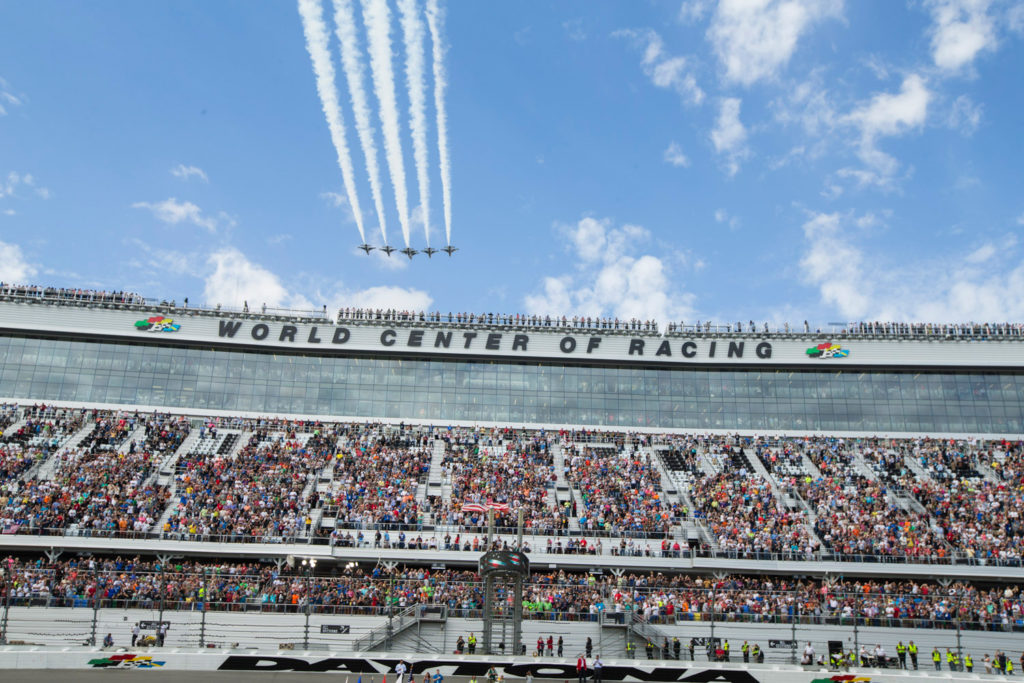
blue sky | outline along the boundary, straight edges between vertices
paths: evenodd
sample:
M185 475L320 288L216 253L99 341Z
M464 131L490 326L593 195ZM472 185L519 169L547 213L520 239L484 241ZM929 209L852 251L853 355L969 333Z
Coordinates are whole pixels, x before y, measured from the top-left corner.
M295 2L197 1L80 3L2 0L0 6L0 280L133 291L180 301L302 307L361 305L476 311L531 312L686 320L1020 320L1024 315L1024 137L1020 133L1024 107L1024 0L748 0L648 2L442 2L444 59L454 257L369 257L354 248L360 243ZM425 245L399 0L386 0L411 246ZM332 0L322 1L359 208L368 240L382 240L336 34ZM405 247L371 66L369 38L360 0L353 3L389 243ZM445 244L430 36L425 38L425 132L432 246ZM423 28L425 0L415 1Z

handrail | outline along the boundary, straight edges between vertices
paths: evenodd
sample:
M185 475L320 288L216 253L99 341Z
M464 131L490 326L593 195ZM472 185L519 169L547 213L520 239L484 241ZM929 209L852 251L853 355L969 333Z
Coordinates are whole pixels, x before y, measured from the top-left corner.
M418 615L421 605L413 605L403 610L396 615L389 615L387 623L371 631L353 642L352 648L358 652L373 650L377 644L393 637L413 624L418 620Z

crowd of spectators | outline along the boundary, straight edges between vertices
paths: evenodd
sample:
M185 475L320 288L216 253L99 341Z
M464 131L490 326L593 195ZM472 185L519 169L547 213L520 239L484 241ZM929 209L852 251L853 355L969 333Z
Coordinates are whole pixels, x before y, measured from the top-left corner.
M443 476L450 486L450 494L444 501L437 497L431 501L434 523L442 525L458 525L461 529L479 531L487 525L487 506L493 503L500 506L495 511L495 526L507 529L517 527L519 510L523 511L524 527L528 533L544 533L568 529L568 510L554 502L554 488L557 477L549 442L543 436L530 439L519 439L497 446L456 446L447 450L442 463Z
M691 621L827 624L891 627L946 628L1024 632L1024 590L1018 585L957 582L944 586L926 580L856 579L835 582L803 577L734 575L722 577L669 573L610 574L548 569L531 572L524 585L523 607L526 619L597 621L601 612L614 621L629 622L633 613L651 623L667 624ZM451 616L478 616L483 603L483 585L477 573L461 569L438 569L407 565L394 568L355 565L307 567L256 563L234 563L221 560L191 560L166 563L138 558L74 557L53 562L41 558L8 557L0 562L6 579L0 586L0 600L10 595L13 605L136 607L142 608L295 611L317 611L354 614L383 614L388 605L400 609L415 605L447 606ZM498 604L507 603L511 596L499 591Z
M9 422L4 428L0 441L4 443L18 443L24 446L31 445L48 452L57 448L63 439L75 432L83 426L86 414L84 410L62 409L44 405L25 406L20 423L19 416L8 408L4 413Z
M495 504L498 527L514 528L521 508L528 534L556 534L550 545L534 540L538 552L671 556L682 536L677 525L690 512L683 503L666 499L657 465L648 451L688 473L681 481L717 551L750 558L773 552L801 559L824 550L847 557L929 562L964 561L1019 564L1024 556L1024 445L1006 441L851 439L819 437L779 438L697 435L645 435L578 430L548 432L493 428L446 428L375 424L330 424L262 418L207 418L197 429L206 438L225 428L253 433L253 440L235 456L226 452L181 457L174 499L158 482L157 466L181 447L193 421L164 414L3 405L0 411L0 526L7 533L46 533L46 529L86 533L164 532L175 537L289 537L316 534L318 542L373 543L373 533L356 542L346 532L402 531L411 537L392 542L427 548L441 546L447 530L468 535L483 532L487 507ZM447 498L423 495L436 439L443 441ZM779 487L736 462L743 452L756 455ZM553 443L564 449L564 471L556 471ZM568 497L555 491L561 478L570 486ZM76 447L66 448L70 436L82 430ZM440 530L421 534L428 523ZM722 475L704 474L726 466Z
M871 321L832 324L823 332L840 336L854 336L937 337L964 339L1014 338L1024 337L1024 324L1007 322L999 323L914 323ZM801 325L790 325L789 321L781 324L757 323L753 321L720 322L698 320L694 323L671 322L666 325L667 335L677 336L687 334L756 333L791 334L823 334L821 327L813 328L806 319Z
M573 516L578 516L580 529L586 534L599 533L612 536L661 535L669 533L682 514L681 506L666 500L662 488L660 472L648 453L623 446L582 446L570 443L565 446L566 478L579 497L579 505L574 504Z
M166 414L158 414L154 413L146 418L144 424L145 429L143 442L141 448L148 452L163 456L169 455L175 452L191 431L191 421L184 416L177 417Z
M309 492L316 476L335 455L336 435L315 434L301 437L296 433L274 433L262 431L252 435L249 442L236 454L198 453L181 456L177 464L176 487L169 516L162 526L163 535L173 538L203 539L213 536L224 540L245 541L257 538L278 538L308 535L312 527L311 510L316 507L319 496L315 491Z
M605 318L585 316L562 317L546 315L522 314L468 313L405 311L394 309L363 309L346 307L339 310L338 322L441 323L471 326L530 328L552 328L565 330L612 331L658 333L657 321L652 320Z
M161 607L168 609L193 609L203 602L215 603L222 609L231 609L258 597L264 586L271 580L273 565L208 561L180 560L165 564L155 560L116 557L112 558L82 557L51 563L42 558L31 560L9 557L1 563L9 582L12 604L64 607L87 606L150 609Z
M44 287L33 285L23 285L0 282L0 295L53 299L82 302L92 302L126 304L146 304L146 299L138 294L120 291L108 291L85 289Z
M333 465L331 486L322 497L325 517L333 517L335 528L370 530L375 528L392 529L414 529L420 527L422 520L418 493L429 471L431 452L426 444L427 438L424 434L393 433L380 428L352 435L352 443L339 451ZM326 527L320 533L330 533Z
M733 472L720 472L715 475L699 479L694 483L690 493L697 517L705 523L719 550L733 556L755 558L768 553L786 555L794 558L811 557L819 550L818 543L809 531L806 516L803 512L786 509L777 498L769 482L760 476L753 473L743 476Z
M72 449L61 452L55 470L50 478L27 481L16 490L0 496L0 526L22 533L48 533L64 529L85 535L113 535L148 531L163 512L167 499L167 491L154 483L156 459L146 452L122 453L110 450L98 451Z

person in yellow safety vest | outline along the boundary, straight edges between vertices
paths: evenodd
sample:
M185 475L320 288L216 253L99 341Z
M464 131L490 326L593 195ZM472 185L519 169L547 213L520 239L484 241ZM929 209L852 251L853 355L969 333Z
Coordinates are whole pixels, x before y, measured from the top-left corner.
M1011 658L1007 656L1005 671L1006 675L1013 675L1013 663Z
M626 652L627 658L633 659L635 656L635 644L630 641L626 643Z
M755 662L760 662L762 657L760 648L758 644L754 644L752 651L753 657Z
M936 672L937 671L941 670L941 655L937 647L933 649L932 657L934 664Z
M474 654L476 649L477 639L473 633L471 633L468 639L468 650L469 654Z
M906 669L906 662L907 646L902 643L902 641L899 641L896 648L899 661L900 669Z
M967 672L973 672L973 659L969 653L964 656L964 664Z
M910 655L911 662L914 670L918 670L918 661L917 657L918 653L918 648L912 639L908 644L908 651Z
M725 640L723 645L724 657L725 661L729 662L729 652L730 648L728 640Z
M955 671L954 664L954 656L947 647L946 655L946 659L947 665L950 671Z
M954 671L961 671L960 660L959 656L957 653L953 653L952 665L951 670Z
M857 659L856 657L856 653L852 648L847 655L847 668L856 666Z
M750 646L746 640L742 643L741 649L744 663L749 663L749 652Z

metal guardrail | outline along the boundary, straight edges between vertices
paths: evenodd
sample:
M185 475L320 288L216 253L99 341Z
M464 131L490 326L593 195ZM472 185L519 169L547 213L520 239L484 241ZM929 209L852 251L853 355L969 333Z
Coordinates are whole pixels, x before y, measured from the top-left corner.
M653 543L648 552L646 545L635 545L632 551L621 552L618 544L604 544L601 554L590 552L547 552L546 542L548 538L609 538L591 533L575 532L571 534L543 533L524 535L525 551L536 557L627 557L678 560L704 559L747 562L793 562L806 564L809 569L822 562L838 562L869 566L887 566L895 569L902 565L922 565L940 567L1024 568L1024 558L979 558L960 553L920 555L858 555L825 550L810 553L801 551L773 552L758 550L721 550L683 547L679 550L661 550L660 543ZM484 533L458 531L471 542L475 536L479 541L476 547L444 549L444 532L409 526L408 531L423 539L422 547L409 538L403 546L394 539L388 547L376 545L371 537L358 544L338 543L332 545L329 537L290 536L206 535L199 534L100 530L34 529L27 533L25 529L0 534L0 547L27 547L33 543L17 543L14 539L35 537L41 542L40 547L61 547L52 539L63 538L134 540L148 540L167 543L172 547L180 544L192 551L197 551L196 544L259 545L263 552L271 552L274 547L282 547L281 554L292 554L297 546L324 548L327 555L336 552L341 556L347 550L406 552L412 550L440 553L471 553L474 563L483 546ZM517 537L511 533L494 537L495 542L514 545ZM397 525L383 525L389 532L398 533ZM629 540L645 540L627 536L612 536ZM669 538L684 541L683 537L675 533ZM596 549L596 544L589 544L590 549Z

